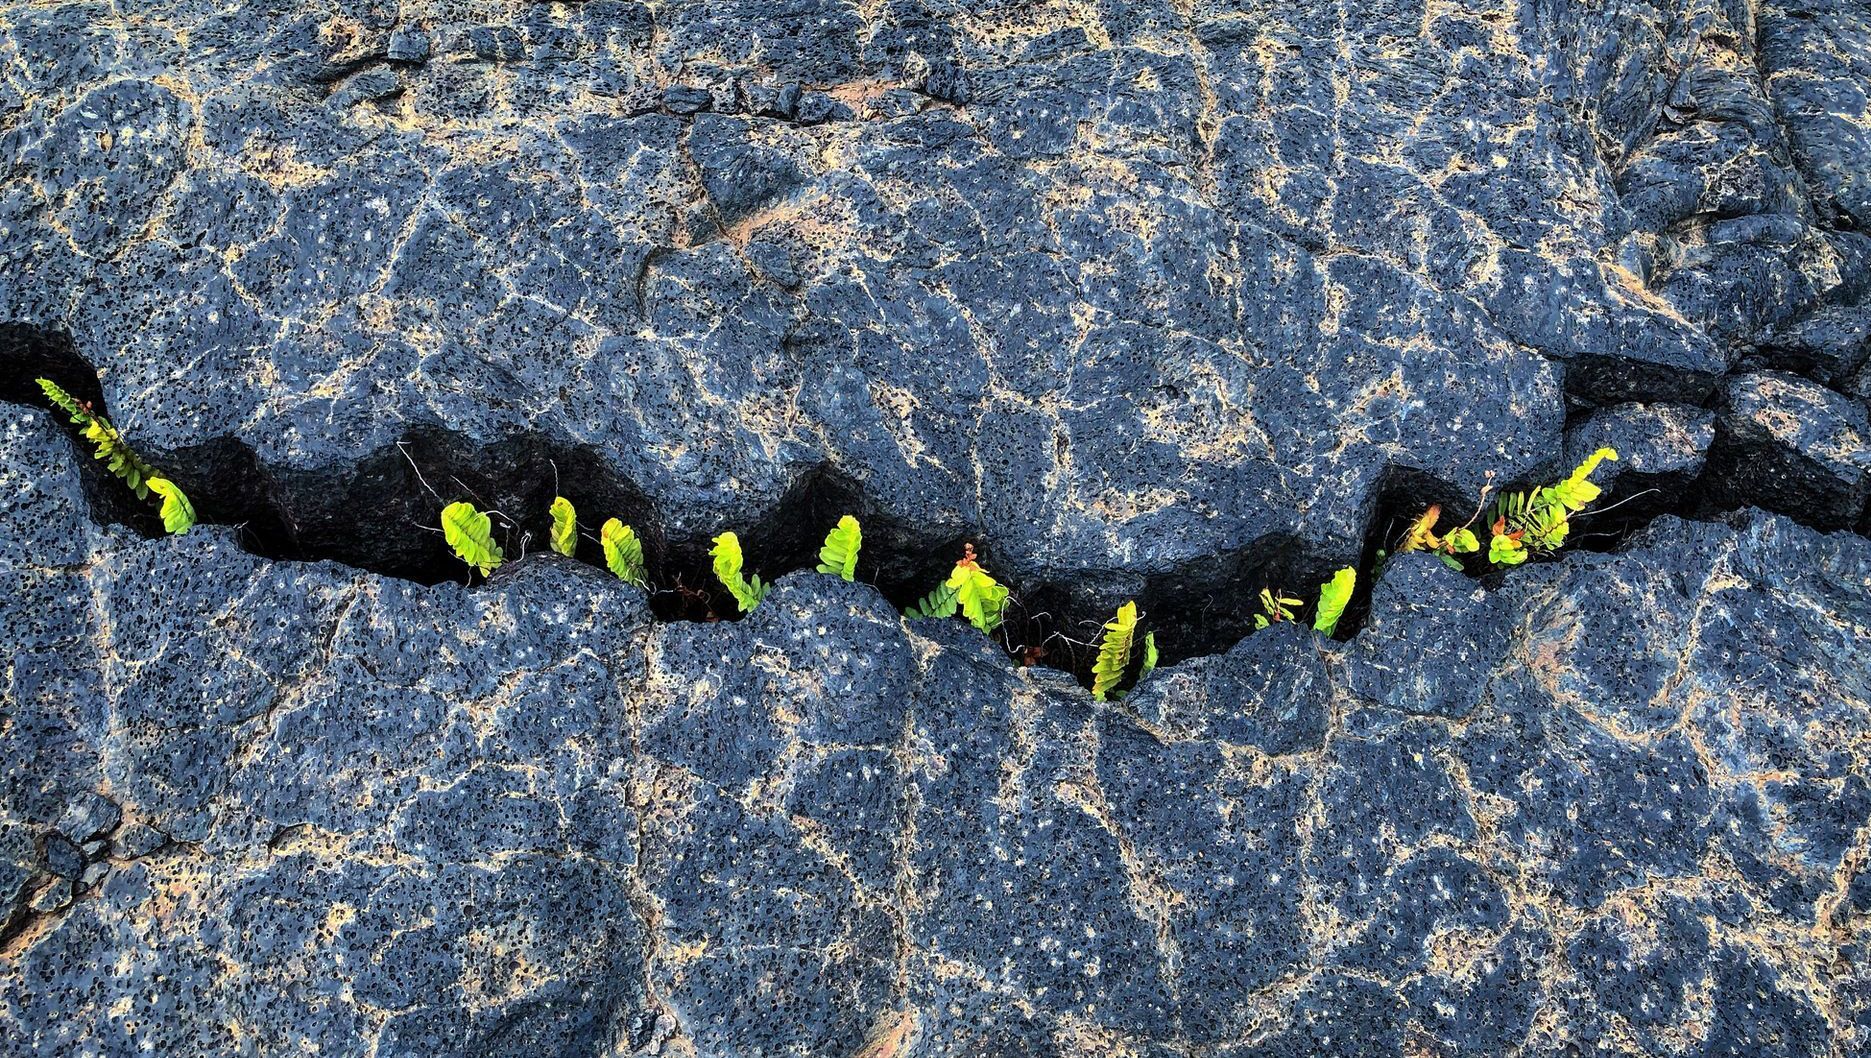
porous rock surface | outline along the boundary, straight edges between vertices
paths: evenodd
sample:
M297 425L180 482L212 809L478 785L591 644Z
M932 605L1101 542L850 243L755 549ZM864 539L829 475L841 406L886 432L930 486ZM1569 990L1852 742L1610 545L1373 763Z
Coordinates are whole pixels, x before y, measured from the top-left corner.
M500 0L0 4L1 318L64 331L97 368L119 423L157 451L233 437L277 471L345 475L422 426L489 444L521 435L583 448L654 507L656 526L680 544L762 517L820 467L850 477L910 547L985 534L1009 573L1072 586L1104 609L1148 579L1277 541L1338 561L1355 554L1388 472L1418 472L1462 495L1557 468L1568 400L1702 402L1756 343L1794 342L1804 362L1837 374L1861 360L1861 331L1801 324L1863 303L1871 271L1871 124L1865 116L1871 16L1856 0L1499 4L1214 0L785 0L543 3ZM288 522L314 527L343 489L288 488Z
M792 574L743 622L651 623L641 593L591 568L536 554L476 590L251 557L220 527L158 541L91 527L67 442L40 412L20 411L0 435L0 489L27 498L0 511L7 643L0 772L0 1047L8 1054L618 1055L846 1055L879 1023L910 1012L918 1054L1271 1056L1468 1054L1851 1055L1871 1041L1871 671L1871 544L1754 511L1725 524L1661 519L1627 551L1526 568L1493 593L1417 555L1394 560L1361 636L1339 645L1288 625L1155 673L1121 706L1095 704L1062 673L1021 668L962 622L905 622L872 588L812 573Z
M0 1L0 397L25 399L32 373L92 372L113 418L226 526L151 541L119 523L126 504L44 414L0 406L0 1055L847 1056L878 1026L912 1022L908 1055L1269 1058L1631 1054L1850 1058L1871 1048L1871 429L1870 11L1858 0L1477 3L1214 0L881 0ZM1133 593L1178 625L1182 659L1107 706L1055 671L1019 667L962 623L906 623L875 589L798 573L742 622L661 624L635 588L538 550L475 589L433 580L430 485L473 490L536 531L554 489L640 524L656 558L737 526L757 545L832 498L863 513L873 562L987 541L997 573L1097 614ZM1477 583L1414 555L1392 559L1357 638L1340 644L1286 627L1236 640L1260 573L1350 562L1397 504L1474 504L1485 487L1547 479L1602 442L1628 453L1604 475L1633 539Z

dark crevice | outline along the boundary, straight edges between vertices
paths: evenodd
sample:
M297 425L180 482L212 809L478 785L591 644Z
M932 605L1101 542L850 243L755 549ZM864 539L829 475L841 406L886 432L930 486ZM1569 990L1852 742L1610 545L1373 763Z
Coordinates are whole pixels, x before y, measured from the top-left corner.
M223 437L172 451L143 452L189 492L202 522L237 527L240 546L265 559L332 562L425 585L470 579L440 538L439 510L461 499L490 512L508 563L491 578L497 581L524 558L546 550L552 497L565 495L580 512L579 562L602 566L597 529L610 516L636 528L654 584L649 606L660 620L735 620L739 611L713 577L709 537L667 535L668 521L640 488L615 471L596 449L555 441L535 432L485 444L436 426L416 426L395 443L346 465L311 469L269 466L239 439ZM1318 590L1336 565L1323 548L1289 532L1268 534L1225 553L1188 560L1167 572L1079 571L1070 582L999 577L1014 591L998 640L1017 661L1064 670L1088 685L1096 638L1117 597L1134 596L1162 650L1162 664L1224 652L1253 631L1261 587L1275 587L1303 600L1299 620L1310 621ZM974 544L988 569L1004 574L978 526L941 527L903 518L837 466L806 467L770 511L736 530L750 570L769 582L789 572L814 569L824 533L845 513L859 518L865 532L859 575L901 610L943 582L965 545ZM1371 568L1430 504L1441 504L1444 530L1468 520L1481 498L1424 471L1392 466L1379 479L1365 519L1357 590L1339 625L1337 639L1351 639L1363 627L1371 606ZM1625 474L1594 510L1576 516L1572 547L1611 552L1664 513L1712 520L1728 512L1711 505L1702 481ZM49 409L33 379L47 376L107 414L98 375L62 334L10 323L0 326L0 400ZM76 443L74 447L93 517L156 537L161 531L152 505L137 501ZM1494 574L1483 556L1470 555L1463 565L1471 577ZM1498 482L1493 494L1543 482Z

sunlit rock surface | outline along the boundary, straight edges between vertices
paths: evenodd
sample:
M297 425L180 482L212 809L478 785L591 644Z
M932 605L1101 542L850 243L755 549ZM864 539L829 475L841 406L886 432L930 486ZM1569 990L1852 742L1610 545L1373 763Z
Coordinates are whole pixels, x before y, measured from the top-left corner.
M551 554L510 565L485 588L422 587L341 568L253 559L221 528L158 541L90 527L68 446L38 413L18 413L4 435L8 547L0 848L6 919L0 1010L7 1053L376 1054L850 1054L877 1023L908 1010L924 1055L1848 1054L1867 1037L1871 716L1871 545L1753 512L1724 525L1661 519L1626 551L1525 568L1492 593L1418 555L1394 560L1361 636L1339 645L1289 626L1157 672L1121 705L1097 705L1060 673L1020 668L963 623L906 623L870 587L796 573L744 622L652 624L637 590Z
M0 1055L847 1056L875 1029L909 1027L897 1055L1263 1058L1618 1055L1850 1057L1871 1048L1871 284L1871 12L1858 0L1479 4L1222 0L0 2L0 399L27 400L48 371L92 397L221 524L154 541L124 523L129 505L45 414L0 406ZM1162 621L1172 660L1121 703L1098 704L1061 672L1021 667L963 623L905 623L878 590L802 572L742 622L668 623L603 570L540 553L547 499L635 521L665 569L736 527L756 560L806 553L824 509L858 511L889 588L979 539L1001 576L1073 619L1137 595ZM1559 473L1607 443L1605 513L1562 560L1469 581L1420 556L1394 557L1351 641L1285 628L1243 637L1261 584L1366 558L1394 517ZM510 564L484 587L447 582L431 487L511 513Z

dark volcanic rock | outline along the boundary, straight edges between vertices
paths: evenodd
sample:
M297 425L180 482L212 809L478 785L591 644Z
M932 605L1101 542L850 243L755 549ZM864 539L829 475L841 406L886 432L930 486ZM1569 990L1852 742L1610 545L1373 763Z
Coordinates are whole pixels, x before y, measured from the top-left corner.
M1720 508L1751 505L1797 514L1826 529L1855 526L1871 494L1871 427L1864 404L1792 375L1767 372L1737 377L1725 387L1710 464L1708 504Z
M0 400L36 402L39 374L95 401L194 496L207 524L173 540L42 413L0 406L0 1054L841 1058L879 1029L907 1028L894 1057L1614 1055L1839 1057L1871 1051L1871 549L1867 529L1871 280L1871 17L1859 0L1486 4L1094 0L976 3L923 0L307 0L294 4L0 0ZM1313 584L1430 502L1468 511L1485 491L1549 480L1603 444L1605 497L1564 558L1477 580L1402 555L1329 641L1292 622L1246 638L1259 586ZM955 622L905 622L886 598L922 590L971 539L1060 660L1125 597L1149 610L1170 662L1111 704ZM809 568L826 516L862 516L869 584L790 574L742 621L656 623L651 610L701 613L707 539L733 527L763 575ZM658 594L543 550L545 505L557 493L641 529ZM507 566L470 588L434 532L439 504L459 497L500 512Z
M875 1026L910 1017L921 1054L1359 1054L1571 1052L1833 1055L1861 1041L1867 991L1848 973L1871 922L1857 891L1871 811L1871 685L1861 631L1871 625L1871 544L1754 513L1727 525L1662 519L1624 551L1520 568L1494 591L1414 555L1395 561L1355 642L1335 645L1291 624L1153 674L1122 706L1098 705L1059 673L1020 668L960 621L905 623L873 589L807 573L783 578L760 609L737 623L648 625L641 594L604 574L536 553L480 588L411 585L334 566L257 561L223 528L158 541L73 523L95 560L52 564L10 548L4 633L21 645L5 675L7 771L0 809L0 896L12 910L0 989L11 1053L139 1049L212 1055L316 1041L324 1054L850 1054ZM104 790L122 814L118 859L92 864L78 886L43 872L33 841ZM10 422L0 472L51 500L80 491L47 418L26 411ZM1706 1023L1706 1050L1684 1051L1679 1030L1709 994L1733 1011ZM0 511L8 536L28 533L40 507Z

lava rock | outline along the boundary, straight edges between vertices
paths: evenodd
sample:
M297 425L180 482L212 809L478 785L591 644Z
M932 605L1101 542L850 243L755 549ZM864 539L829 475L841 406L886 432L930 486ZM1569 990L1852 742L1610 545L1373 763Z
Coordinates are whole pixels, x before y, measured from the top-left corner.
M1602 447L1615 449L1619 459L1600 463L1593 480L1603 488L1602 499L1574 518L1583 531L1596 531L1595 524L1614 514L1617 521L1640 522L1665 511L1681 510L1703 471L1715 436L1715 412L1683 405L1630 403L1599 409L1567 430L1563 463L1568 467L1576 466Z
M55 833L46 839L44 852L46 869L57 875L67 878L78 878L83 871L86 860L81 848Z
M1871 491L1871 425L1864 405L1799 377L1776 372L1764 372L1735 378L1725 385L1714 446L1710 452L1706 504L1720 509L1750 504L1791 514L1820 528L1852 527L1862 514Z
M114 838L112 849L114 855L127 859L134 859L146 856L167 844L167 837L154 828L140 823L132 823L119 831Z
M391 61L414 64L425 63L431 55L432 45L430 35L424 30L407 27L402 27L393 32L389 40L385 56Z
M71 904L74 896L74 883L70 878L60 877L52 879L33 896L28 905L31 911L41 914L49 914L63 909Z
M96 792L87 791L74 798L61 815L57 825L59 832L72 842L83 844L101 835L107 835L116 829L122 817L122 810L116 803Z
M1835 388L1845 384L1871 357L1871 306L1833 308L1815 314L1796 324L1761 337L1760 347L1770 366L1793 373L1804 374Z

